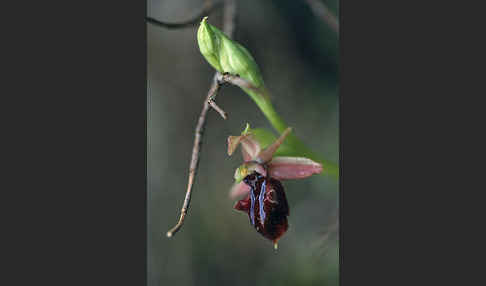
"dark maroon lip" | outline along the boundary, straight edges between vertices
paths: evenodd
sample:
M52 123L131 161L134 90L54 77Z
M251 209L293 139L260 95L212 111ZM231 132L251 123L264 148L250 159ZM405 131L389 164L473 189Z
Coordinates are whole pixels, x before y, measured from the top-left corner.
M276 243L287 230L288 226L287 216L289 215L289 209L283 186L278 180L271 178L265 177L257 172L253 172L242 180L250 187L250 191L246 198L240 201L235 205L235 209L246 212L249 217L251 225L264 237Z

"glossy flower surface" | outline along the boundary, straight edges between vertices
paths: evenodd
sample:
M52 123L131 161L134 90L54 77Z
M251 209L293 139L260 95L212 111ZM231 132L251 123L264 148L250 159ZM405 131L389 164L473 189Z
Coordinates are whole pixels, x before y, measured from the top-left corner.
M237 202L234 208L247 213L251 223L258 232L266 238L272 241L276 247L279 238L288 230L287 216L289 215L289 209L284 190L282 185L279 181L272 178L267 178L256 172L254 172L244 178L242 181L250 187L250 191L246 198Z

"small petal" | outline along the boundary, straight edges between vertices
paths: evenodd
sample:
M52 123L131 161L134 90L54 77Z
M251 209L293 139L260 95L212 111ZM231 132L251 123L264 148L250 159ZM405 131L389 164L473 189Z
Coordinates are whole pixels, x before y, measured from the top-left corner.
M242 138L242 136L229 136L227 140L228 148L228 155L231 156L234 152L238 146Z
M252 156L250 155L252 154L247 153L244 148L241 148L241 151L243 159L244 162L248 162L253 160Z
M256 157L260 152L261 150L260 144L254 139L253 135L249 134L245 135L243 139L241 140L242 150L247 154L247 158L252 158L249 161Z
M288 134L291 132L292 128L291 129L290 127L285 130L277 140L269 146L260 152L258 153L257 160L258 162L263 163L270 161L272 159L273 155L284 141Z
M232 187L231 188L229 195L231 199L235 199L236 198L241 197L248 194L250 190L250 187L242 181L238 183L234 183Z
M228 155L232 155L241 142L242 148L243 157L245 161L250 161L254 158L260 153L261 149L260 145L253 137L250 133L244 135L238 136L229 136L227 142L228 140Z
M323 169L321 164L317 163L310 159L301 157L275 157L269 164L269 176L278 180L295 179L300 179L308 177L312 175L321 173Z

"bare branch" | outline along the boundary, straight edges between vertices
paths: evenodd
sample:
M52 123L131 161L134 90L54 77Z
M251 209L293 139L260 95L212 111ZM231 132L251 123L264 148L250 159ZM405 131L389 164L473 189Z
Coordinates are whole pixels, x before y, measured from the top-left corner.
M226 112L221 108L217 105L213 98L210 98L208 101L209 105L215 110L226 120L228 116Z
M210 106L209 101L210 99L214 99L219 89L220 85L218 81L218 76L216 73L206 99L204 103L203 108L199 117L197 125L195 131L195 137L189 171L188 185L187 186L186 194L178 223L171 229L167 233L167 237L172 237L181 227L190 204L192 189L198 166L199 156L205 124L206 116Z
M219 86L223 85L225 83L229 83L233 85L238 86L241 88L246 88L254 91L264 96L264 91L256 87L246 80L242 78L237 75L226 73L222 75L218 73L215 76ZM209 105L214 109L226 120L227 118L227 113L221 108L217 105L214 99L216 95L216 93L214 96L209 98L208 101Z
M166 28L171 29L185 28L188 27L197 26L201 20L204 16L207 16L222 6L223 2L219 1L215 3L211 3L205 2L207 3L201 12L196 15L190 19L186 21L178 23L169 23L160 21L150 17L146 17L147 22L157 26Z
M307 3L310 7L314 14L320 18L325 22L338 34L339 34L339 23L337 19L323 2L319 0L306 0Z
M199 117L195 132L195 136L190 165L188 182L186 194L178 223L171 229L167 233L167 237L172 237L182 226L190 204L192 189L198 166L200 149L201 148L202 138L206 121L206 117L210 106L210 102L213 101L221 85L221 79L222 77L217 71L214 76L213 81L203 105L201 113ZM223 29L228 37L232 37L234 30L234 20L236 13L236 5L235 0L225 0L224 5L224 14Z

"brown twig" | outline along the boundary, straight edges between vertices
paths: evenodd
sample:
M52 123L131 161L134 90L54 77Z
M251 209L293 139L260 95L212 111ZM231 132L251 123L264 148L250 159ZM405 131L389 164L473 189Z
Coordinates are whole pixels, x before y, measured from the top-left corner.
M214 76L213 81L203 105L203 108L199 117L195 132L195 136L190 165L188 182L186 194L178 223L171 229L167 233L167 237L172 237L182 226L190 204L192 189L198 166L199 156L206 119L206 116L210 106L210 101L214 99L221 85L221 75L217 72ZM227 36L231 38L234 31L234 24L236 12L236 5L235 0L225 0L224 4L223 29Z
M225 83L229 83L233 85L238 86L241 88L246 88L254 91L261 94L264 94L264 91L256 87L246 80L242 78L237 75L226 73L222 75L218 73L216 75L216 79L218 83L219 87ZM209 105L214 109L226 120L227 118L227 114L223 109L218 106L214 100L214 97L210 97L208 100Z
M222 6L223 2L219 1L215 3L212 3L206 2L202 11L195 16L188 20L183 22L177 23L169 23L160 21L150 17L146 17L147 22L157 26L166 28L171 29L184 28L188 27L197 26L201 20L204 16L207 16Z
M198 166L199 156L205 124L206 116L210 106L209 101L215 97L219 89L220 85L218 81L218 74L215 74L214 78L206 99L203 105L203 108L199 117L195 132L195 136L190 165L188 183L187 187L186 194L178 223L171 229L167 233L167 237L171 237L179 230L182 225L188 210L190 204L192 189Z
M226 120L228 116L226 112L221 108L217 105L213 98L210 98L208 101L209 105L216 111Z
M254 91L258 93L262 94L265 93L261 89L256 87L253 85L248 81L242 78L238 75L228 74L230 73L226 73L222 75L222 81L225 82L238 86L241 88L246 88Z
M315 15L319 17L325 22L338 34L339 34L339 23L337 19L323 2L319 0L306 0L307 4L308 4Z
M227 73L226 73L222 75L218 73L216 75L216 79L218 83L219 87L225 83L229 83L233 85L239 86L241 88L246 88L257 92L263 95L263 91L253 85L249 82L244 79L239 77L239 75L235 75ZM223 109L218 106L214 100L214 97L210 97L208 100L209 105L214 109L226 120L227 118L227 114Z

